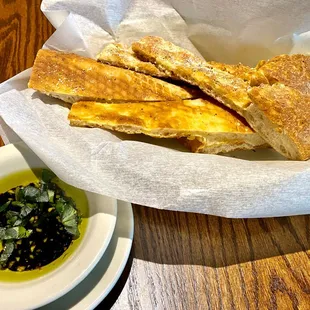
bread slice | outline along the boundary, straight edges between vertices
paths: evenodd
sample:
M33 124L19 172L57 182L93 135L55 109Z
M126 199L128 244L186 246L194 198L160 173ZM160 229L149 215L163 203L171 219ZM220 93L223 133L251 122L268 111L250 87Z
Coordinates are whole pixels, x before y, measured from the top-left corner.
M229 64L221 63L213 61L211 61L207 63L209 64L220 70L227 72L236 77L239 78L243 79L244 81L249 83L251 81L252 77L256 72L256 70L255 69L240 63L238 64Z
M209 100L198 99L192 100L142 103L106 104L95 102L78 102L73 104L68 117L72 126L81 126L96 127L123 132L130 134L143 134L157 138L189 138L189 143L183 141L193 152L218 153L241 149L251 149L265 144L258 134L254 133L252 129L238 116L216 104L212 99ZM196 148L193 142L198 140Z
M190 99L195 97L191 89L186 89L149 76L124 69L102 64L92 59L83 57L77 55L48 50L40 50L37 54L28 86L34 89L51 96L62 99L64 101L71 103L81 100L112 101L156 101L186 99Z
M281 83L285 85L298 90L306 95L310 95L310 56L303 55L299 54L293 55L280 55L273 58L267 61L262 61L258 64L256 68L256 72L252 74L251 81L251 86L258 86L261 84L268 84Z
M141 73L142 73L156 77L163 78L171 78L171 75L167 74L159 69L153 64L149 62L145 62L138 59L131 49L128 49L119 43L111 43L104 48L97 56L97 60L105 64L127 69Z
M131 70L137 72L160 78L164 78L168 82L181 87L192 95L192 98L199 98L204 96L204 93L200 89L182 81L168 72L159 70L154 64L140 60L130 48L128 49L119 43L113 43L108 45L98 54L97 59L99 61L106 64L122 68Z
M206 134L203 136L192 136L185 138L178 138L179 142L182 144L192 152L196 153L217 154L226 153L234 151L243 150L252 150L260 148L268 148L268 144L266 144L259 135L255 133L251 134L231 133L223 133L221 134Z
M166 70L172 74L189 83L198 87L207 94L242 115L245 110L251 101L247 93L248 83L242 79L220 69L212 63L207 63L199 57L184 49L175 45L174 44L159 37L147 36L132 44L132 50L142 59L153 63L162 71Z
M137 55L133 52L131 48L126 47L120 43L111 43L106 46L97 56L97 60L105 64L127 69L137 72L142 73L156 77L168 79L176 79L178 78L173 76L167 71L162 71L158 69L155 65L150 62L144 61L139 59ZM236 64L226 64L213 61L208 62L208 63L219 69L227 72L246 81L250 81L252 75L255 71L254 69L244 65L240 63L235 65ZM207 62L204 63L207 65Z
M276 150L287 158L297 160L308 160L310 157L310 96L303 94L297 90L279 83L277 83L271 86L262 84L258 87L254 87L249 91L249 95L253 103L247 109L246 114L246 118L252 127Z

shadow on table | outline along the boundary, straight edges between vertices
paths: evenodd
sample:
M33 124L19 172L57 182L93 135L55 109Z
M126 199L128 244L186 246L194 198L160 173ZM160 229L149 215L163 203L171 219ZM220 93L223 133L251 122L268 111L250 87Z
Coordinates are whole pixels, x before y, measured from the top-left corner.
M107 310L111 308L114 304L118 298L122 291L126 283L129 276L133 260L133 252L131 249L131 252L125 268L121 276L111 291L105 298L95 309L96 310Z
M305 251L310 249L310 216L301 216L261 219L230 219L198 214L158 210L139 206L134 206L135 220L135 258L162 264L182 264L200 265L214 267L221 267L273 257L286 254Z

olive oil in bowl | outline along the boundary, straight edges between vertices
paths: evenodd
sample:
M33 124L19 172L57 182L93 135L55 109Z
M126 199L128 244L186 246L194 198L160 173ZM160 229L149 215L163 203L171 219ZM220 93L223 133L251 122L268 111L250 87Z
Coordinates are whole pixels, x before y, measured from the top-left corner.
M0 214L0 238L2 233L2 240L0 244L0 264L2 259L2 268L0 271L0 281L5 282L18 282L31 280L42 276L56 269L68 259L78 247L82 240L87 227L88 215L88 205L87 198L84 192L61 181L56 178L52 180L51 189L57 188L55 191L48 189L43 193L49 197L40 196L42 193L42 186L48 186L45 184L41 184L42 169L31 169L12 174L0 179L0 211L3 210ZM66 209L68 201L68 208L75 212L69 204L74 202L80 218L78 228L71 224L75 222L74 214ZM20 203L17 196L20 196L19 188L23 189L25 196L29 197L30 201ZM5 251L10 252L10 247L15 249L11 251L9 259L5 261L6 255ZM9 206L4 215L5 204L3 200L10 201ZM51 203L47 208L43 201L47 202L48 199ZM3 228L9 223L13 225L9 228ZM44 209L45 205L45 213L40 214L40 210ZM62 213L56 213L60 208ZM59 219L62 218L64 227ZM28 222L23 227L24 221ZM64 198L60 192L64 192ZM62 191L58 191L58 186Z

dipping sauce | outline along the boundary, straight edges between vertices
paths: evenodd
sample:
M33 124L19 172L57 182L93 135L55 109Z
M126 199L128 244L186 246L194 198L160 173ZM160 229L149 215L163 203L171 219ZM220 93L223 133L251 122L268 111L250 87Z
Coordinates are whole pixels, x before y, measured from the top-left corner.
M32 182L20 186L14 187L0 194L0 280L2 280L1 275L7 271L11 274L29 274L30 278L35 278L34 271L41 271L45 269L47 272L52 270L51 265L55 266L55 262L65 257L66 252L80 239L80 229L85 230L85 226L82 219L86 214L81 213L75 202L75 197L70 197L67 192L73 193L74 188L67 185L66 190L63 190L63 182L59 181L51 171L47 170L40 170L41 177L37 175L39 171L36 171L37 179L31 178ZM84 193L81 190L78 194L79 202L87 205L87 200Z

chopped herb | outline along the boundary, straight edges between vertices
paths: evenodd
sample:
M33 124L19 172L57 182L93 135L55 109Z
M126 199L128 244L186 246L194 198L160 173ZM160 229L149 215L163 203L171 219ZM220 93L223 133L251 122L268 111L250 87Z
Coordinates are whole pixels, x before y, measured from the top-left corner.
M61 222L64 226L67 231L68 232L72 235L74 239L78 238L80 234L79 233L78 227L79 221L79 217L77 209L76 209L74 201L71 199L65 199L61 197L57 199L56 206L55 205L56 210L60 216L60 220Z
M39 189L33 186L29 185L20 190L22 199L23 201L34 202L38 201L38 200L41 195L41 193Z
M25 204L19 201L12 201L12 205L14 206L23 207L25 206Z
M4 212L9 206L11 202L12 201L8 201L1 206L0 207L0 212Z
M35 207L35 205L34 204L26 203L27 204L23 206L21 210L20 215L21 217L25 217L30 214Z
M20 191L20 187L17 187L15 190L15 199L16 201L20 201L22 197L21 194L23 193Z
M48 264L60 256L70 245L73 239L78 238L80 234L78 225L81 221L80 215L72 198L66 196L64 191L55 183L52 181L56 176L51 171L42 169L42 181L23 186L19 186L0 195L0 269L4 269L8 268L14 271L32 270Z
M4 249L1 254L0 257L0 266L4 266L5 265L12 254L14 250L14 243L11 241L9 241L5 243Z
M52 179L56 177L56 176L52 171L45 169L43 169L42 172L42 181L45 183L49 183L53 180Z
M24 227L20 226L16 226L18 227L4 228L0 228L0 239L3 240L19 239L24 238L28 238L32 232L32 230L26 230Z
M76 209L71 205L67 204L65 208L64 207L64 211L61 215L61 221L67 231L75 237L73 238L78 238L79 236L78 223L79 225L79 217Z
M48 192L48 198L49 200L47 201L52 202L54 201L55 192L52 190L48 189L47 194Z
M10 210L6 212L7 226L8 227L12 227L19 226L22 222L22 220L19 215L20 213L16 211L15 211Z

